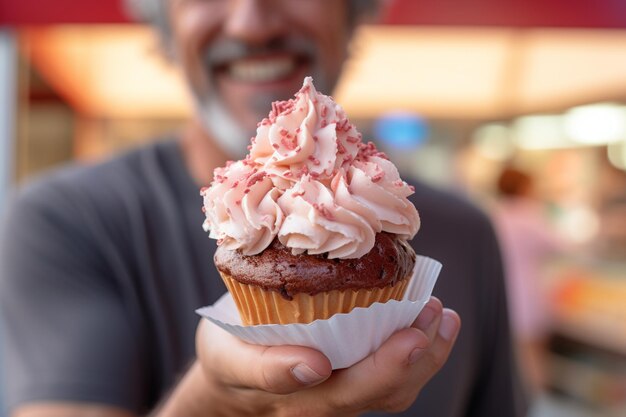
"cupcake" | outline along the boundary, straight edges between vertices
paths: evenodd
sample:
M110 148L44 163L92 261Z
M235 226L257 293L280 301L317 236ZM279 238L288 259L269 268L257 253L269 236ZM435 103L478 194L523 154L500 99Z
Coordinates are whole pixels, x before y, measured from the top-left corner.
M206 219L203 226L219 244L213 260L238 308L243 323L247 325L306 323L376 303L402 299L415 263L415 254L407 243L418 231L420 224L418 212L407 198L414 190L401 179L395 166L371 143L363 143L361 135L349 121L342 108L329 97L316 91L308 76L294 99L273 103L269 116L260 122L246 158L215 170L213 182L201 191Z

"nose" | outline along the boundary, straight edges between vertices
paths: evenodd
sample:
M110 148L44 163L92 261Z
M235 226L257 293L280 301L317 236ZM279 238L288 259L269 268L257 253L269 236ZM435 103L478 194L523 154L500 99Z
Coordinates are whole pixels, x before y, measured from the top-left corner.
M252 44L263 44L281 35L284 28L281 11L274 0L232 0L224 26L224 31L227 36Z

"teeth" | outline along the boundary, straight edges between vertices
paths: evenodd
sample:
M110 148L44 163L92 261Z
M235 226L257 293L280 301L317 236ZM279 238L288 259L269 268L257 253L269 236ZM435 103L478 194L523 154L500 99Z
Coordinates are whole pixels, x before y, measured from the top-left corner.
M293 59L287 58L275 58L277 59L237 61L229 66L230 75L234 78L240 81L251 82L268 82L277 80L283 78L293 71L295 67Z

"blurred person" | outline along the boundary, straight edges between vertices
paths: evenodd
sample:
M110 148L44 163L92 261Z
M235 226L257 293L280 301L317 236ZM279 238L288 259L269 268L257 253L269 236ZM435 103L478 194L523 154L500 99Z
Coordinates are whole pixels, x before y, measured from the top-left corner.
M613 165L605 155L600 160L599 173L596 187L594 187L594 199L599 221L598 234L594 242L594 248L595 256L604 259L622 261L626 260L626 171Z
M93 166L71 166L51 173L20 190L3 222L0 258L0 307L5 324L4 376L8 382L6 398L14 416L132 416L151 412L156 416L270 415L349 416L375 411L398 412L406 416L521 416L525 407L518 394L510 344L506 303L498 246L487 218L467 202L417 183L413 199L424 222L412 244L418 253L434 257L445 264L435 293L463 317L464 331L459 334L460 317L433 297L412 326L393 335L375 353L348 369L331 372L329 360L316 350L293 346L267 347L246 344L196 316L193 309L214 302L226 291L210 259L217 246L201 229L199 186L210 183L214 168L242 155L258 121L268 113L271 100L287 98L297 91L305 75L313 75L320 91L331 91L338 78L355 25L378 7L372 1L295 0L173 0L159 5L164 45L184 74L197 104L195 116L182 133Z
M546 218L542 205L535 195L532 176L509 165L503 168L497 182L497 190L499 199L494 211L495 226L502 246L512 327L518 357L527 388L531 394L538 394L547 382L545 356L547 335L550 325L550 312L547 302L547 295L543 289L542 274L542 265L549 257L563 252L568 246L564 240Z

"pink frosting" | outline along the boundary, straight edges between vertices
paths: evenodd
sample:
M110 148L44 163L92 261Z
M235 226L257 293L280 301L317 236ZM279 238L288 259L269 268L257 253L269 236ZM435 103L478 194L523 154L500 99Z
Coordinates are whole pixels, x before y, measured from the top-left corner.
M328 253L328 258L357 258L367 254L374 245L375 233L368 221L355 212L336 204L335 197L330 189L320 182L312 179L310 175L305 175L279 198L278 203L281 209L287 214L278 234L279 240L286 246L291 248L294 255L306 251L310 254L317 254Z
M417 210L407 198L414 190L401 179L395 166L372 143L362 144L360 133L348 120L343 109L329 97L317 92L308 76L302 87L293 100L273 103L269 116L260 123L245 160L232 163L216 170L211 187L202 190L206 215L205 230L210 230L210 236L229 249L240 249L246 256L260 253L276 237L296 254L300 253L317 254L327 253L329 258L358 258L369 252L374 245L376 233L383 231L396 234L405 239L411 239L419 229L420 221Z
M303 86L294 99L273 104L269 117L260 122L250 150L251 159L264 165L266 171L275 175L275 181L282 188L287 188L307 173L317 180L331 179L340 167L347 167L356 157L361 139L361 135L349 121L343 109L328 96L318 93L313 85L311 77L306 77Z
M265 172L244 161L238 161L216 170L214 174L214 180L211 186L200 191L204 198L204 208L206 215L206 219L203 225L204 229L210 231L210 238L218 239L218 243L229 249L241 249L247 254L253 255L259 253L269 245L276 235L284 219L283 211L278 207L277 200L281 193L274 185Z

